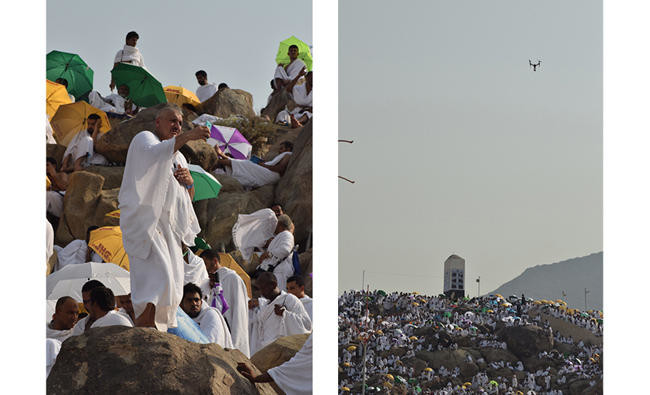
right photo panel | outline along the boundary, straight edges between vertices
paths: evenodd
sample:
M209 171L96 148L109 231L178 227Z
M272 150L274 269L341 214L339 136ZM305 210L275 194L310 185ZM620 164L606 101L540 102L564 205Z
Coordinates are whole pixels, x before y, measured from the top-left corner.
M599 394L603 392L603 1L434 1L340 0L339 5L339 156L338 381L340 393L445 394Z

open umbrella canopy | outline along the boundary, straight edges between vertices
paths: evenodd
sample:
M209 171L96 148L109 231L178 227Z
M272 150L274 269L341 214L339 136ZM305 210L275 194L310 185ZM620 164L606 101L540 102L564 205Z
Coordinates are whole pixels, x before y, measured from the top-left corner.
M55 138L59 144L67 146L78 132L87 128L87 119L90 114L95 114L99 115L101 120L100 133L105 133L111 129L111 125L106 113L96 108L84 101L78 101L78 102L60 105L50 122L53 129Z
M247 291L249 298L252 298L252 290L250 276L246 272L234 259L229 253L218 253L221 266L228 268L235 271L242 279L246 285Z
M196 106L200 104L198 97L194 93L187 89L179 86L165 86L164 89L164 93L167 99L167 103L172 103L177 105L180 107L186 103Z
M72 296L76 301L81 301L81 288L85 282L91 279L96 279L102 282L106 286L112 289L115 295L123 295L124 287L130 287L130 275L128 271L112 263L107 263L87 262L89 263L67 265L63 268L49 275L46 279L46 293L49 299L55 300L62 296ZM109 286L110 283L113 287Z
M111 72L116 86L127 85L129 89L129 93L128 97L137 105L143 107L149 107L168 102L161 83L146 70L144 68L124 63L118 63Z
M52 51L46 55L46 76L48 80L54 81L58 78L64 78L68 83L68 87L67 91L77 98L84 96L92 90L94 71L83 61L79 55L75 54L58 51Z
M106 226L94 230L90 232L90 237L88 245L91 249L101 256L104 261L113 263L127 271L130 269L129 260L123 246L122 233L119 226Z
M236 159L249 159L252 151L252 146L242 134L235 128L218 125L211 125L210 130L210 137L205 141L213 147L217 144L222 151L227 154Z
M305 63L307 71L312 71L312 61L313 63L310 47L305 43L299 39L294 36L292 36L280 42L278 50L275 61L276 61L276 64L280 64L285 65L289 63L290 59L288 55L288 50L291 45L297 45L299 52L298 58L302 60Z
M110 212L104 215L107 217L120 219L120 211L119 209Z
M67 91L64 85L56 83L50 80L46 80L46 111L50 118L51 119L54 115L59 107L62 105L71 103L71 101Z
M200 166L191 164L187 166L194 181L194 190L195 192L193 201L198 201L217 197L222 185L219 182L214 176L207 172Z

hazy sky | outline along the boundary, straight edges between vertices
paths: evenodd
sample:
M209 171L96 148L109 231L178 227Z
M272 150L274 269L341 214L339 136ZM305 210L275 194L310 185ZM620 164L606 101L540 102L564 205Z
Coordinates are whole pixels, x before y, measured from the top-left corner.
M110 72L116 52L124 46L126 33L135 30L140 36L137 45L143 56L146 67L164 85L180 85L194 92L198 86L194 73L202 68L208 73L208 82L226 82L230 87L246 90L252 94L256 111L264 107L271 90L269 83L273 76L279 42L293 35L312 46L312 5L310 1L295 0L265 1L205 1L181 2L168 0L91 2L78 0L64 1L47 1L46 51L57 50L79 54L94 71L94 86L103 96L109 93Z
M486 293L520 274L526 268L602 251L602 7L600 1L413 1L359 0L339 2L339 137L356 140L353 145L339 144L339 174L357 180L355 185L339 182L339 291L361 287L363 269L372 288L438 293L442 291L443 261L453 253L466 259L466 291L476 296L476 277L481 276L481 293ZM533 73L527 61L542 59L542 68Z

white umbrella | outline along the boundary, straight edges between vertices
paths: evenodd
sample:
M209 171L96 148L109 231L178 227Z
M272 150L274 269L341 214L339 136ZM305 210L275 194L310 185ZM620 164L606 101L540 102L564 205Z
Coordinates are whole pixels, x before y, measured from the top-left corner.
M46 280L46 293L49 299L57 299L62 296L70 296L81 302L81 288L87 280L95 279L103 283L106 287L111 288L115 295L120 295L123 290L124 281L111 281L118 278L125 279L130 291L130 275L128 271L112 263L107 263L87 262L89 263L67 265L64 268L49 275ZM70 293L52 297L56 284L64 280L79 280L75 283L67 283L68 285L64 287L63 285L58 288L60 292L79 283L78 289L70 289ZM112 288L109 283L116 287L116 289Z
M49 323L52 319L52 315L54 314L57 300L47 300L46 303L46 322Z
M87 278L80 278L76 279L67 279L58 281L54 288L47 298L53 300L58 300L58 298L65 296L69 296L78 301L83 301L81 290L83 286L89 279ZM130 293L130 277L103 277L101 278L92 278L102 282L104 286L111 289L114 295L126 295Z

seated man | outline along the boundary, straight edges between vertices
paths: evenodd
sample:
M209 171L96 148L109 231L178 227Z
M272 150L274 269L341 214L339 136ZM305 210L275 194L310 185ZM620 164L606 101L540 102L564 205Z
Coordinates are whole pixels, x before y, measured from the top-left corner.
M67 172L79 171L92 164L106 165L109 163L103 155L94 152L93 147L96 142L100 139L99 130L101 126L101 118L96 114L90 114L87 119L87 129L79 131L67 146L61 168L62 171Z
M288 141L281 142L279 154L273 160L263 163L257 164L249 160L243 160L230 158L225 155L217 145L215 145L215 150L219 159L213 171L218 167L225 167L226 173L236 179L245 187L254 188L278 182L280 178L284 173L289 162L293 147L292 143Z
M73 328L71 336L75 336L83 334L85 330L89 329L96 319L92 310L90 306L90 295L92 290L100 287L104 287L103 283L97 280L92 279L86 282L82 287L82 299L84 307L88 313L86 317L79 319Z
M277 280L274 274L269 272L263 272L255 280L255 284L263 297L249 300L250 337L251 355L255 353L276 340L280 337L311 332L312 326L308 315L301 302L295 296L280 290L277 285Z
M293 128L302 127L312 116L312 72L308 72L305 77L305 81L300 84L296 84L296 81L292 81L286 88L287 91L292 92L292 97L294 105L291 109L288 104L285 109L278 113L276 119L276 123L283 123L289 125Z
M118 87L117 93L112 93L104 98L96 91L91 91L89 94L89 103L93 106L107 113L134 115L140 110L137 106L135 106L129 97L130 90L128 86L123 84Z
M218 88L215 83L208 83L207 77L207 73L203 70L198 70L195 74L199 86L196 90L196 95L201 103L205 102L213 96L217 92Z
M299 51L297 45L291 45L288 50L288 55L290 59L289 63L285 65L278 64L274 75L274 79L272 84L275 92L282 89L292 81L300 78L300 73L304 73L306 69L305 63L300 59L298 59Z
M216 251L210 249L202 252L201 257L207 272L210 277L209 285L211 289L218 281L223 291L223 295L229 307L223 315L229 325L234 348L238 349L249 358L250 352L248 330L248 297L246 285L240 276L233 270L221 265L219 255ZM217 295L212 295L207 304L211 307L212 299Z
M50 188L46 193L46 212L58 218L60 218L63 212L63 197L68 184L68 174L62 171L57 171L57 163L55 159L51 157L47 157L46 162L46 172L51 184Z
M139 36L136 31L132 31L127 33L124 47L116 53L114 60L114 64L113 69L119 63L125 63L141 67L146 69L142 55L139 50L136 46ZM111 73L111 81L109 85L111 92L115 86Z
M305 294L305 282L304 277L295 275L297 276L292 276L287 279L287 291L297 297L302 303L309 315L311 321L313 322L312 303L314 300Z
M292 259L292 253L294 248L293 223L288 215L284 214L277 217L277 223L273 238L269 242L267 249L259 258L260 265L256 269L274 273L276 278L279 289L285 291L287 284L287 279L293 275L294 271Z
M133 324L129 318L129 317L115 310L115 297L111 289L102 286L92 289L90 293L90 310L95 319L89 328L93 328L119 325L120 326L133 327Z
M88 246L90 235L90 233L94 230L99 228L96 226L90 226L87 230L85 240L75 239L63 248L56 246L53 248L57 251L58 259L57 270L60 270L64 267L71 264L77 264L91 262L103 262L102 258Z
M62 342L72 335L72 329L77 321L79 310L77 303L72 297L65 296L58 299L55 308L55 312L52 316L52 320L46 325L46 337L49 338L58 340Z
M207 337L210 342L218 344L224 348L233 348L232 338L227 325L222 315L217 309L205 306L203 306L201 289L196 285L192 283L187 283L183 289L183 298L181 304L182 310L199 325L202 333Z

